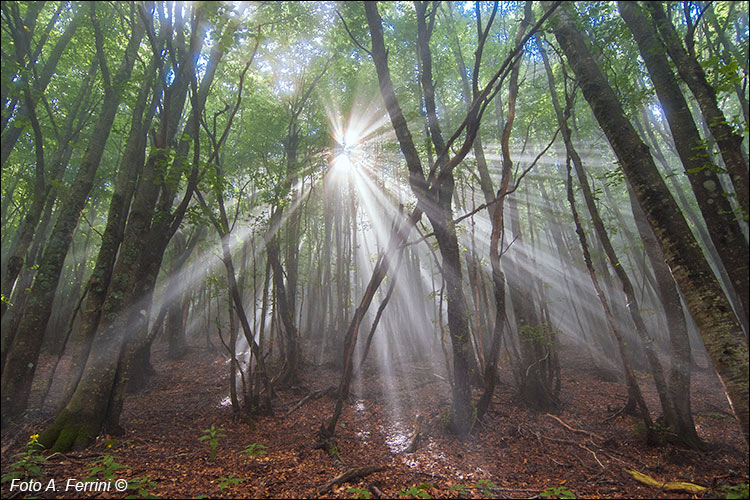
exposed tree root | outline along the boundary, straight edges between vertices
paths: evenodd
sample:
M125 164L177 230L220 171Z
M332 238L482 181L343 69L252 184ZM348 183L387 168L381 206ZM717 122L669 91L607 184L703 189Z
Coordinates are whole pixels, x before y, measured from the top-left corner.
M46 429L39 438L39 442L46 448L54 452L64 452L74 449L80 449L85 447L95 440L99 432L99 426L94 419L82 417L64 410L56 419L51 426Z

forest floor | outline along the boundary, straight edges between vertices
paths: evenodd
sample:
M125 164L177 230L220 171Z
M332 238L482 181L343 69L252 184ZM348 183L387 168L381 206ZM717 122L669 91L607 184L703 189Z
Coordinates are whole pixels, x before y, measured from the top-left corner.
M309 393L336 385L339 379L332 368L304 366L300 385L277 393L273 416L255 418L253 426L235 420L228 399L228 360L194 348L180 361L167 360L165 349L156 346L152 359L157 372L147 389L127 397L121 421L128 433L119 437L101 436L94 445L84 450L50 456L41 467L40 480L44 489L52 478L58 491L24 492L9 490L10 483L2 483L2 497L81 498L120 498L140 492L63 492L68 478L85 479L96 461L111 460L125 468L112 471L112 479L141 480L141 496L149 494L164 498L222 497L227 498L369 498L367 494L392 498L556 498L624 498L726 498L724 487L748 483L748 451L713 372L704 369L693 376L693 409L700 437L707 442L709 451L698 453L669 445L647 446L642 426L634 416L622 416L606 421L625 401L626 389L621 383L603 381L568 349L563 352L561 397L564 404L554 417L529 409L518 400L511 384L497 386L491 411L466 440L460 440L446 431L444 421L450 399L448 384L432 371L402 365L390 382L396 385L407 379L411 390L395 399L382 389L383 379L365 371L364 383L356 387L340 419L336 445L326 450L312 448L317 429L333 410L333 395L311 398L289 413ZM2 436L2 468L4 475L30 435L40 432L46 421L41 416ZM688 481L708 488L695 495L645 486L623 471L627 467L661 481ZM320 487L348 469L373 465L384 469L323 491ZM223 429L214 461L209 459L210 446L198 437L212 426ZM423 438L416 453L405 453L417 414L421 414ZM650 408L658 408L658 401L649 378L641 376ZM240 452L254 442L264 446L267 453L251 457ZM49 369L52 357L41 361Z

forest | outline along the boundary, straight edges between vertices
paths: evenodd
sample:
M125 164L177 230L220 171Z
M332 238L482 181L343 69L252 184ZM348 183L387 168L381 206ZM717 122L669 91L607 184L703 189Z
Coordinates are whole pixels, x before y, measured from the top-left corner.
M8 1L1 2L1 347L2 497L12 498L748 498L750 280L748 139L750 132L747 1L414 2Z

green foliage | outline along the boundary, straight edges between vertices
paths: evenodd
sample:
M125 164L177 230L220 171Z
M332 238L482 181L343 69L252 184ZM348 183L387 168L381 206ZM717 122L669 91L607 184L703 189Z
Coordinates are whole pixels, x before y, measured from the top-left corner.
M426 490L428 488L432 487L433 485L426 483L422 483L420 484L401 491L399 493L400 496L405 497L417 498L428 499L432 498Z
M520 327L520 334L526 341L540 344L546 346L551 346L557 332L551 327L544 323L534 325L524 325Z
M539 496L543 498L570 499L575 499L576 497L574 493L565 486L561 486L557 487L549 487L544 490Z
M621 165L618 164L615 168L611 170L607 170L603 175L607 187L618 187L623 185L625 181L624 173L622 169Z
M717 93L732 92L734 85L741 85L742 81L740 77L741 71L738 61L727 56L723 57L719 55L715 55L705 60L704 67L706 67L709 78L714 84Z
M498 487L496 483L486 479L482 479L471 485L461 484L463 483L454 484L449 491L458 493L459 497L466 497L471 495L473 489L477 490L487 497L491 498L495 497L493 489Z
M103 442L106 448L110 449L119 446L120 444L118 440L110 437L106 437Z
M338 456L339 454L339 450L338 448L336 444L332 445L328 448L327 453L331 456Z
M748 483L741 484L732 486L728 485L722 486L718 491L722 494L724 499L746 499L750 498L750 491Z
M231 474L227 477L221 477L217 479L220 489L224 490L223 489L229 486L235 486L241 482L245 481L245 479L237 477Z
M249 456L250 457L255 457L263 455L267 455L266 446L258 443L252 443L240 452Z
M10 465L11 471L3 474L0 482L4 483L12 481L14 479L28 479L42 477L41 466L47 459L39 453L44 447L38 442L39 434L33 434L27 443L23 451L14 455L15 462Z
M111 455L105 455L99 459L92 462L86 472L87 476L82 481L87 482L105 480L110 480L114 479L114 473L118 470L129 468L115 461L115 457Z
M497 487L497 485L491 481L484 479L482 479L477 481L473 486L481 491L485 496L492 497L493 493L492 489Z
M346 491L353 494L353 498L358 499L370 499L372 495L371 494L369 490L362 488L348 488Z
M208 429L202 430L202 434L199 438L199 441L207 441L211 449L209 459L211 461L215 460L216 456L216 451L220 437L221 438L227 437L225 436L223 427L216 427L213 425Z
M463 497L471 495L471 487L465 484L457 483L450 487L449 491L458 493L459 497Z
M156 488L157 484L151 480L146 476L130 479L128 482L127 490L134 492L124 498L130 499L141 498L152 499L161 498L152 494L150 490Z

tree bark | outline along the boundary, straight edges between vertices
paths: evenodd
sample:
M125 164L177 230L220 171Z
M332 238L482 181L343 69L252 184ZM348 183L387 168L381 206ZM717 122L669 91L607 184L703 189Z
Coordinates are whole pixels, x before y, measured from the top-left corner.
M745 318L750 310L750 277L748 245L717 174L718 169L712 162L709 153L705 147L680 88L671 71L666 54L649 19L641 13L637 5L629 2L618 2L619 9L635 38L669 125L676 148L699 205L709 233L724 266L732 276L731 284L737 293Z
M680 76L686 83L698 103L705 121L718 145L723 159L733 183L738 202L743 212L742 216L746 222L750 213L750 179L747 167L747 159L741 150L742 136L733 129L719 107L715 90L708 82L703 69L695 57L688 53L679 38L672 24L667 18L660 2L647 2L646 6L649 10L668 53L675 65ZM746 309L745 313L750 312Z
M573 23L572 16L576 15L568 5L563 5L553 19L553 31L575 74L583 93L622 166L624 172L639 201L660 244L666 261L683 293L720 378L746 441L748 436L748 347L739 322L692 234L683 216L659 174L647 147L641 140L627 119L620 103L592 56L583 37Z
M52 301L74 230L93 185L94 178L102 157L107 138L111 129L120 101L120 88L129 79L135 59L135 54L144 32L143 23L135 22L129 43L115 79L106 89L100 115L69 194L60 207L58 218L45 250L42 261L30 291L26 307L6 360L2 376L3 410L3 423L24 411L27 402L43 336L51 311Z

